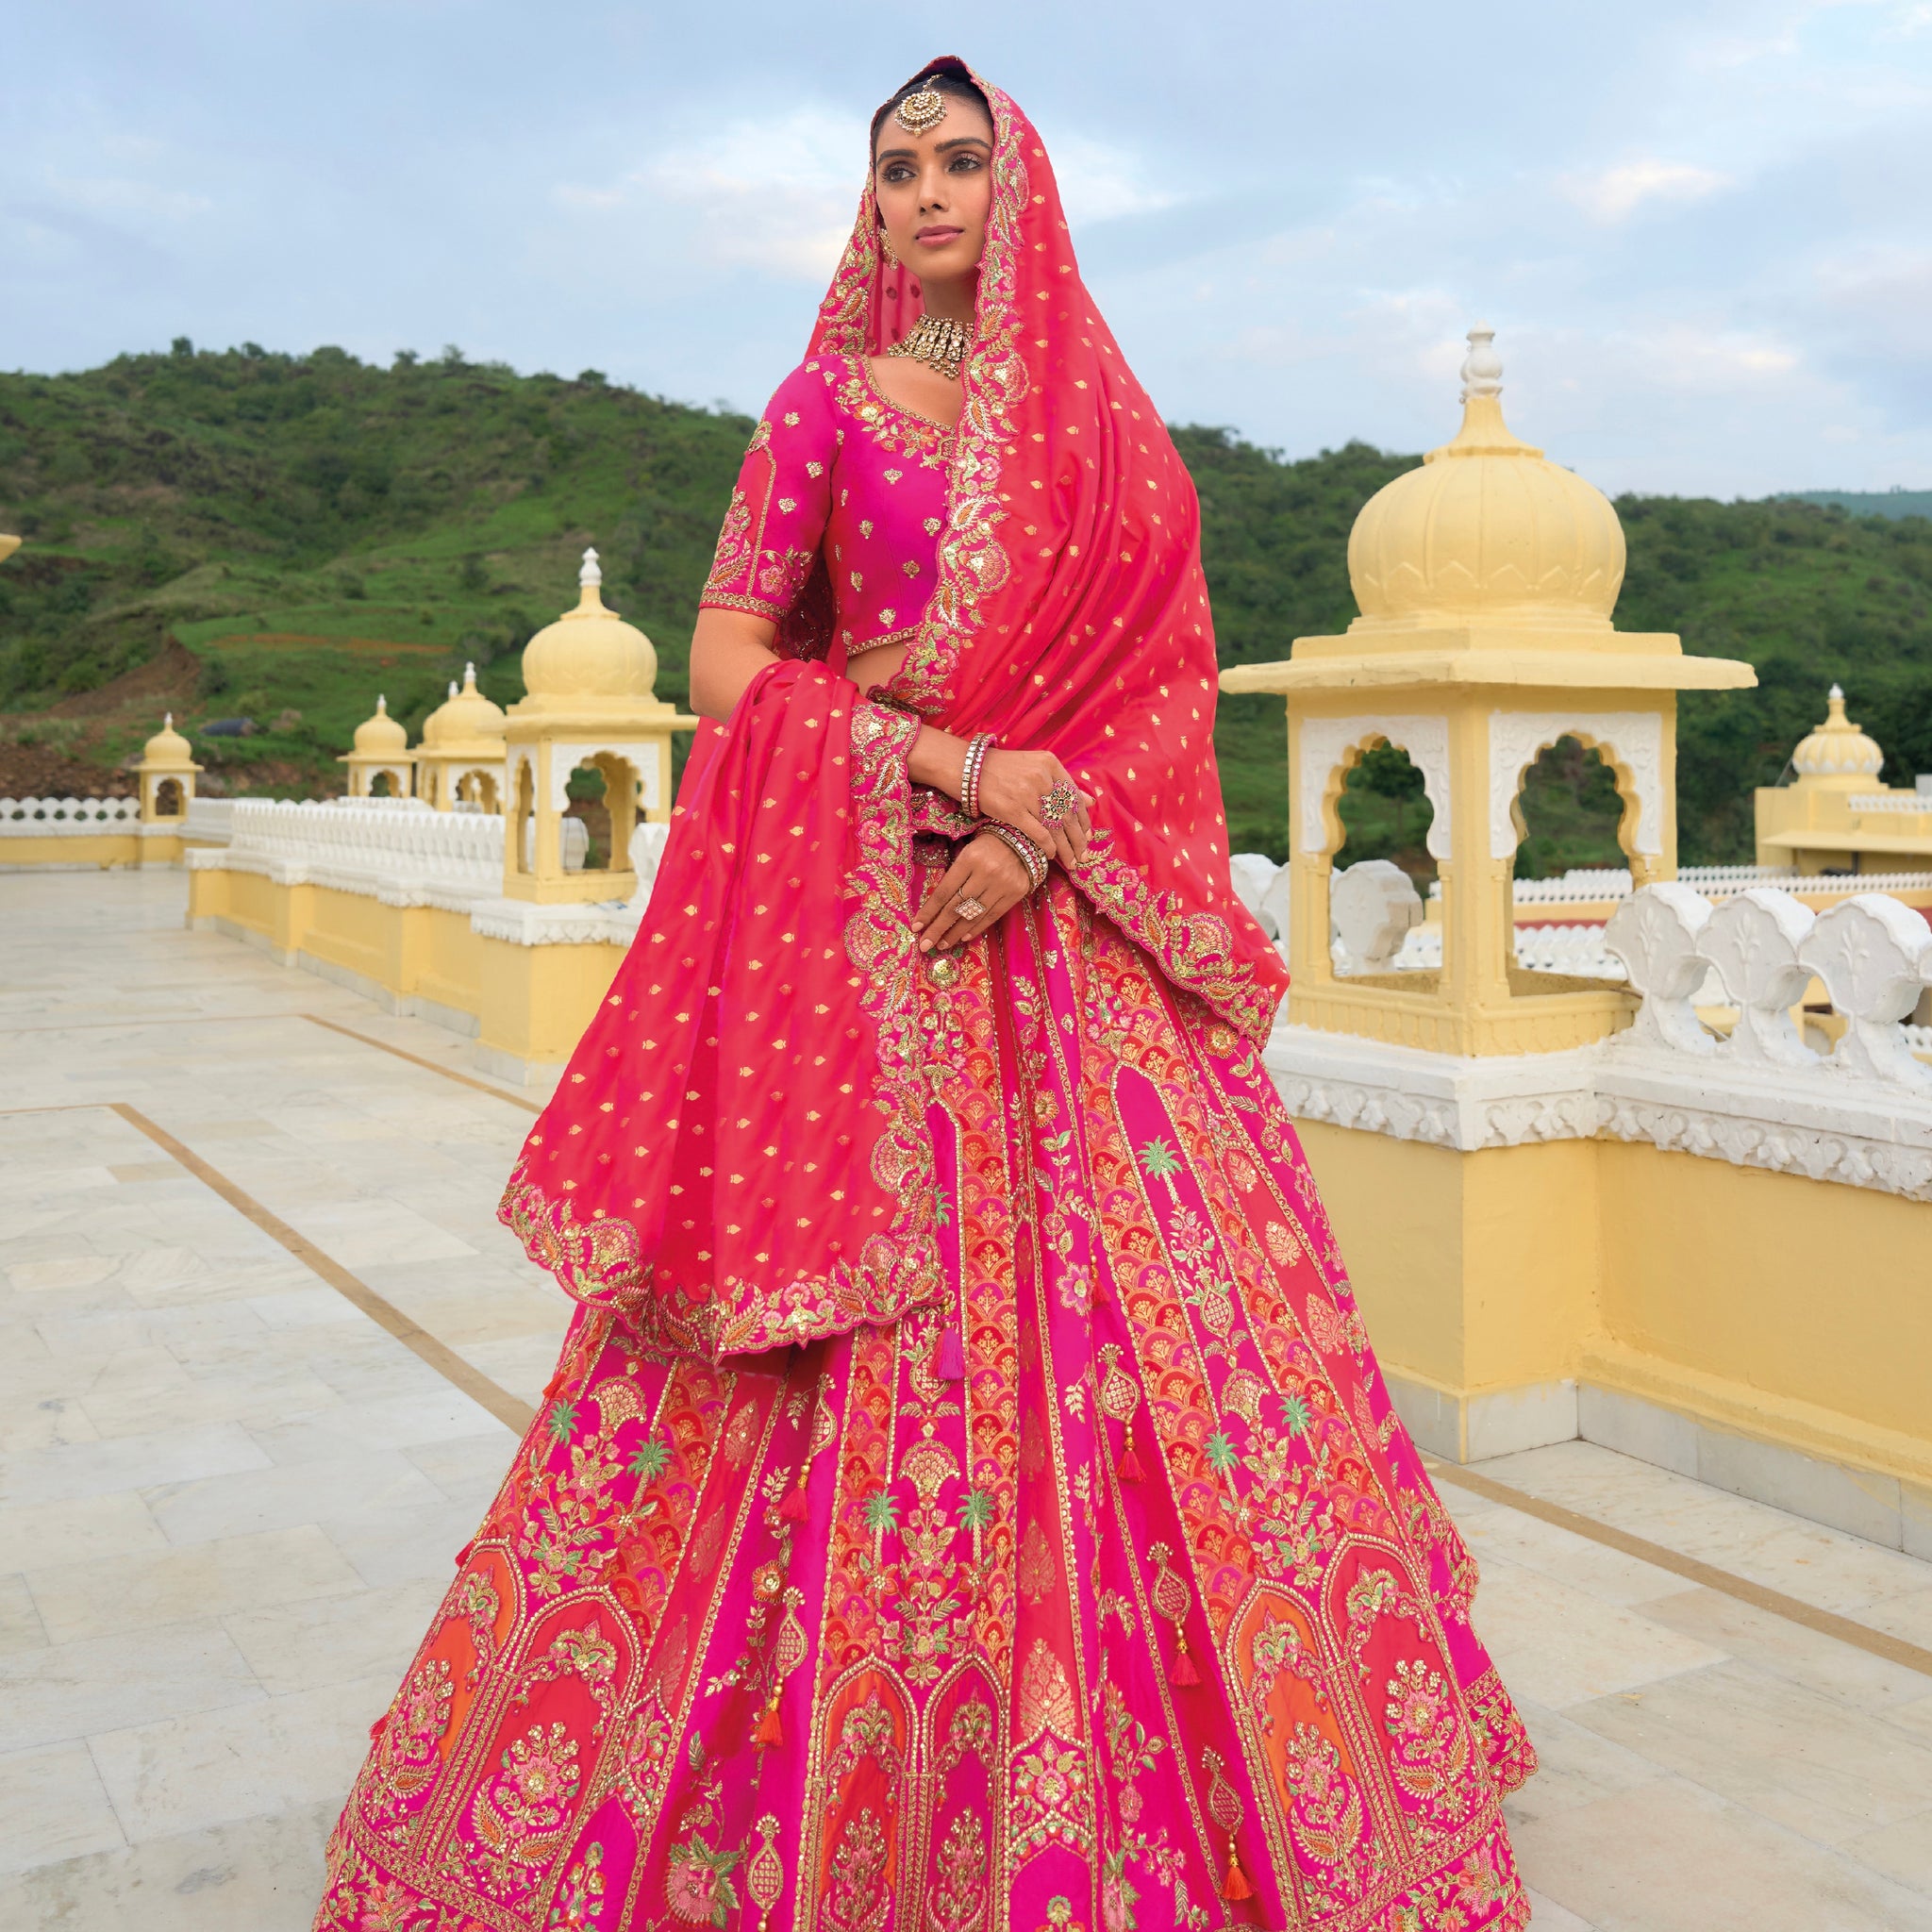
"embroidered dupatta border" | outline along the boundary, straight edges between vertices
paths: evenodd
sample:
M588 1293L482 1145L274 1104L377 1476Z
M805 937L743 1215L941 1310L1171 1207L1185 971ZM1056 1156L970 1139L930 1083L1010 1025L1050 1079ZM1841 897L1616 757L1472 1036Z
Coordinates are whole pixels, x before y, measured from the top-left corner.
M994 126L993 185L977 294L977 339L964 373L964 401L949 475L946 525L937 547L937 584L918 634L888 691L924 717L946 710L959 656L982 626L982 599L1009 581L1012 564L997 531L1008 513L999 506L1003 442L1016 436L1012 414L1031 381L1019 344L1018 261L1030 187L1023 147L1027 125L1010 97L968 67L991 109ZM1213 913L1184 913L1178 893L1157 891L1140 871L1112 854L1104 829L1069 874L1078 889L1153 958L1174 986L1200 996L1256 1046L1266 1045L1281 996L1239 952L1231 926ZM872 291L880 271L878 204L870 173L853 232L821 312L811 349L862 358L871 353Z
M710 1362L843 1333L864 1324L889 1323L944 1295L945 1283L939 1260L934 1149L924 1117L918 958L909 924L911 793L905 763L920 722L908 713L860 699L854 705L850 741L852 816L857 855L842 883L856 904L842 929L859 1005L875 1026L877 1074L871 1103L885 1118L869 1158L873 1180L895 1201L889 1229L868 1237L856 1263L841 1262L774 1292L763 1284L726 1278L703 1294L658 1277L636 1224L606 1210L580 1221L567 1194L553 1195L532 1177L526 1156L513 1170L497 1211L533 1259L579 1302L614 1311L646 1350L668 1356L691 1356ZM752 1291L747 1307L736 1291Z

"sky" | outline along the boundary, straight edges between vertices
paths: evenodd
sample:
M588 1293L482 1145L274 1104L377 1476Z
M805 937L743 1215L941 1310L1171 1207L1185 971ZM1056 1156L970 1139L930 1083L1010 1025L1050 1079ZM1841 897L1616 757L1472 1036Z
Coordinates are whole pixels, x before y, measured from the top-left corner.
M187 335L199 345L337 346L382 362L404 347L571 375L589 366L656 394L756 411L799 355L861 188L871 108L937 53L958 52L1026 108L1059 172L1087 282L1168 420L1220 425L1293 457L1357 439L1408 452L1453 435L1464 330L1493 325L1511 427L1606 489L1751 497L1787 489L1932 487L1932 0L1388 0L902 6L504 4L490 0L66 0L12 15L0 54L0 368L74 370Z

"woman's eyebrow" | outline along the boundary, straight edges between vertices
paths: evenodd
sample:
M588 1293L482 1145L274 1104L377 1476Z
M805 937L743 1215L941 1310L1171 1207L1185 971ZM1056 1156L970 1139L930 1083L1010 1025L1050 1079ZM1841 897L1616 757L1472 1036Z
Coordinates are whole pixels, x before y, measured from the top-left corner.
M981 137L961 136L937 144L936 152L942 154L954 149L969 146L977 146L991 152L992 143ZM876 166L891 158L917 159L917 152L905 146L878 150L874 164Z

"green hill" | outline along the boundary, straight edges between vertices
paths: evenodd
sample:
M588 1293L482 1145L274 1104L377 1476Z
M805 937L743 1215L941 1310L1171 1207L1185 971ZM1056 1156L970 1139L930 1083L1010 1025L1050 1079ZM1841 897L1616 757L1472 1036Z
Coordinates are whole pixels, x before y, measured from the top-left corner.
M1891 518L1913 517L1932 517L1932 490L1909 491L1896 485L1888 491L1826 491L1778 492L1781 498L1837 508L1856 516L1875 515Z
M175 703L216 778L231 791L320 791L379 688L413 734L466 657L500 702L519 693L521 644L570 601L580 548L602 552L608 598L655 640L662 696L681 698L697 593L750 421L610 386L593 370L570 380L444 358L375 368L326 347L299 358L260 351L194 352L187 343L77 375L0 376L0 525L30 540L0 575L0 756L25 741L104 768L135 751L162 703ZM1748 857L1751 786L1773 782L1837 678L1899 773L1932 767L1932 522L1859 516L1812 503L1624 498L1631 569L1618 616L1627 628L1680 630L1687 649L1751 658L1764 682L1757 692L1686 698L1679 765L1685 859ZM1296 634L1343 628L1354 613L1345 569L1346 533L1365 497L1417 460L1356 444L1291 461L1212 428L1175 431L1203 495L1206 554L1224 662L1281 657ZM1218 729L1235 849L1287 849L1279 700L1228 700ZM1605 858L1610 815L1595 762L1553 758L1539 772L1528 807L1539 869ZM1414 862L1424 811L1402 760L1370 761L1349 804L1351 858L1388 850ZM201 725L244 714L265 727L247 739L208 739Z

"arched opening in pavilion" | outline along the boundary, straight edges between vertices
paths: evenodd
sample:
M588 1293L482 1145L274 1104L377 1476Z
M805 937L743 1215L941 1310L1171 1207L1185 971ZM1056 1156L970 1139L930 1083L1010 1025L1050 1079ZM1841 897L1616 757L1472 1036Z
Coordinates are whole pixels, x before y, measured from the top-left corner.
M1520 832L1512 874L1517 880L1553 879L1575 870L1627 870L1630 858L1624 842L1626 801L1620 792L1616 771L1598 747L1566 735L1541 750L1524 774L1514 806Z
M496 777L489 771L475 770L462 774L456 783L455 795L457 802L473 806L485 813L495 813L500 808Z
M1436 812L1424 791L1424 775L1405 749L1384 739L1366 748L1344 773L1337 808L1343 831L1343 843L1331 861L1336 873L1365 859L1390 859L1407 873L1424 900L1438 878L1437 863L1426 841Z

